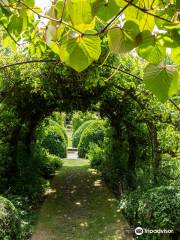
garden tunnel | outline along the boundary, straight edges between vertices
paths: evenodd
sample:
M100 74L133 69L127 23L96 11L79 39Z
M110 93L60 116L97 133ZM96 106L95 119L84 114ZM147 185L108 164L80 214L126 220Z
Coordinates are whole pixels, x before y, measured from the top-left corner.
M101 118L107 118L113 130L112 139L112 150L109 154L110 161L114 161L112 170L110 162L106 165L116 178L117 186L111 186L116 192L121 193L124 188L136 189L136 175L135 170L138 160L139 154L134 146L140 144L146 149L141 155L144 160L148 154L152 156L149 164L150 168L154 169L152 179L156 184L158 180L158 171L161 157L158 150L157 131L152 119L142 118L140 111L145 107L145 103L140 101L133 90L128 90L119 85L116 79L112 79L102 84L97 80L96 84L91 84L91 78L94 77L100 78L100 76L92 75L95 70L96 66L92 67L89 72L79 74L63 65L45 64L40 71L33 74L29 77L26 69L24 74L20 73L19 69L14 68L10 74L8 82L1 93L1 100L12 112L12 117L16 119L14 124L9 127L10 134L6 138L5 133L1 133L9 148L9 154L6 169L4 176L8 177L8 185L11 186L17 181L27 181L28 177L30 185L36 172L31 161L32 149L32 144L35 139L35 131L39 123L45 118L49 116L55 111L61 112L84 111L90 110L100 112ZM107 68L97 73L106 78L110 73L109 69ZM33 79L38 77L40 82L39 86L35 88L32 83ZM141 126L145 126L146 134L141 131ZM105 176L107 182L109 181L108 176ZM150 142L150 149L146 148ZM127 161L123 160L127 156ZM22 166L27 170L22 169ZM5 78L7 76L5 71Z

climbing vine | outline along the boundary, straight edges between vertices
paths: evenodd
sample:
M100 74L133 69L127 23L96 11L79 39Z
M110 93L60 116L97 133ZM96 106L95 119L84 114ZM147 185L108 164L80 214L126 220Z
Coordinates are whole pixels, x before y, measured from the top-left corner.
M3 0L0 4L0 24L2 31L2 48L10 46L15 50L21 49L25 52L28 52L32 59L38 57L47 56L49 52L54 58L46 61L62 62L79 72L84 70L95 61L100 58L102 50L102 37L107 37L109 49L110 53L123 54L132 52L147 61L147 67L145 68L144 79L146 87L154 93L160 101L164 102L177 91L178 87L179 42L179 36L180 32L179 23L179 10L178 1L171 0L167 1L157 0L144 1L138 0L112 0L108 1L102 0L90 0L86 1L82 0L54 0L46 11L36 6L34 0L22 0L18 1L10 0Z

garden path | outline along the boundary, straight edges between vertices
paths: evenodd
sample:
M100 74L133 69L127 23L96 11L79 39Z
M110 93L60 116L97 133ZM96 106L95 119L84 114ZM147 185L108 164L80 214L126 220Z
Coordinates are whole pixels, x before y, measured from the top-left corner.
M128 229L128 225L121 215L117 210L118 202L101 180L100 175L95 170L90 169L88 160L76 159L68 159L64 161L64 167L57 173L52 182L52 189L49 193L39 213L38 221L33 235L31 240L130 240L133 239L125 234L125 230Z

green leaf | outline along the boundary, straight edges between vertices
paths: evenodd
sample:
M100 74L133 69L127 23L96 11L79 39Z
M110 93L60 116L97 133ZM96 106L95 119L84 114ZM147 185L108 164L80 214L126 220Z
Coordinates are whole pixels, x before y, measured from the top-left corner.
M90 0L67 0L68 12L69 10L70 17L73 25L77 27L85 24L89 24L91 23L93 19L91 5ZM81 30L80 27L79 30Z
M62 17L62 12L63 14L63 20L67 21L69 20L69 16L68 7L66 3L65 8L64 7L64 0L57 0L55 6L56 18L58 19Z
M125 5L128 5L126 4L128 3L123 0L115 0L116 4L121 8L125 7Z
M178 72L174 66L170 65L156 65L150 64L146 67L144 75L144 81L147 89L151 90L161 102L164 102L177 91L178 87Z
M50 46L49 46L52 51L58 55L60 55L60 48L58 44L56 42L52 41L51 42Z
M178 65L180 65L180 47L176 48L175 48L171 50L171 58L173 61L174 62Z
M15 15L13 15L10 19L10 21L7 28L8 28L9 32L16 34L14 35L19 35L21 33L23 25L23 19Z
M108 34L108 38L110 50L115 53L127 53L138 45L138 40L139 28L137 24L133 21L126 21L122 29L118 27L111 29Z
M157 39L156 39L154 35L153 37L149 31L145 31L141 33L142 41L137 50L137 52L139 56L145 59L151 63L156 64L160 63L165 57L166 55L166 49L162 46L160 44Z
M125 10L124 15L125 13L125 19L128 20L132 20L137 22L139 26L140 31L148 30L151 31L154 29L155 24L155 20L153 16L147 14L132 6L130 6Z
M29 7L33 7L35 3L34 0L25 0L25 2L24 0L25 4L29 6Z
M7 35L4 35L3 38L3 47L5 48L9 47L13 49L15 52L17 50L17 46L15 42Z
M98 60L99 57L101 53L101 46L100 39L98 36L94 36L90 35L90 36L85 35L83 36L77 35L77 33L72 33L69 39L64 41L61 45L60 48L60 53L59 53L61 60L74 69L79 72L80 72L87 68L94 60ZM89 31L85 33L94 33L94 31Z
M172 30L158 36L159 42L160 42L162 46L169 48L176 48L180 46L180 29L176 28L173 28Z
M176 12L176 8L174 4L169 4L167 7L158 9L157 10L155 13L157 15L161 17L170 21L172 21L172 19ZM163 20L164 19L155 18L155 22L158 28L163 29L164 29L165 26L170 24L168 22Z
M92 8L93 16L96 16L100 18L105 21L107 21L117 14L120 10L120 8L117 3L117 0L108 0L110 1L104 0L93 0L92 3Z

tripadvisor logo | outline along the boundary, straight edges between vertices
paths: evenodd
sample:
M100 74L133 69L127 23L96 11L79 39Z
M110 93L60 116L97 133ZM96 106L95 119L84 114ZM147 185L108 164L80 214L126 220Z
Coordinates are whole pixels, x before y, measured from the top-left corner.
M143 228L139 227L138 226L135 230L135 234L138 236L142 235L144 231Z
M169 234L174 233L174 231L169 229L170 230L166 229L152 229L154 230L150 229L143 229L142 227L138 227L135 229L135 233L138 237L139 236L143 234Z

